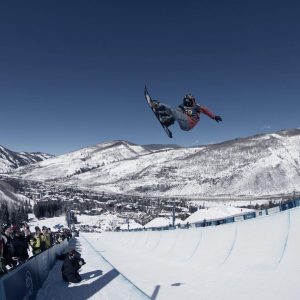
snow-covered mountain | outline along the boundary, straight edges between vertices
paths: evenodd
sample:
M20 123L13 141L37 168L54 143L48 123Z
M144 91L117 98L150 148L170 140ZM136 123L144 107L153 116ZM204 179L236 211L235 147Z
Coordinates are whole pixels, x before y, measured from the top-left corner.
M0 202L5 202L9 204L10 205L14 205L14 204L18 205L21 203L29 200L28 198L20 194L16 193L15 188L7 182L0 180Z
M0 146L0 173L6 173L10 171L19 167L34 163L53 157L54 156L49 154L38 152L31 152L33 153L25 152L15 152L8 149L2 146Z
M238 195L255 196L291 193L295 191L300 191L300 128L228 141L218 144L186 148L170 145L160 145L142 146L123 141L116 141L104 143L45 160L36 164L17 169L14 174L27 179L56 181L105 192L159 196L219 197L224 196L230 197Z

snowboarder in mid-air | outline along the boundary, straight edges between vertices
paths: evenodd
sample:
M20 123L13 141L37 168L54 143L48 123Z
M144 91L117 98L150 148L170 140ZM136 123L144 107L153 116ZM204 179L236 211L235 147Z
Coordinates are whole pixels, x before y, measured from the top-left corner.
M203 113L219 123L219 122L223 121L221 117L212 113L208 109L197 104L195 99L192 94L188 94L183 98L183 102L178 108L174 109L167 105L159 102L158 100L153 100L149 94L146 86L145 85L144 94L147 102L153 112L162 126L168 137L172 138L172 133L169 128L169 126L173 125L176 120L182 130L187 131L191 130L198 122L200 118L200 113Z
M159 116L159 119L162 124L168 127L174 124L175 121L177 121L181 129L185 131L188 131L195 127L200 119L200 112L208 116L212 119L218 122L222 121L221 117L212 113L208 109L197 104L195 99L192 94L187 94L183 99L182 103L178 108L174 109L167 105L159 102L160 101L154 100L152 102L152 106L155 110Z

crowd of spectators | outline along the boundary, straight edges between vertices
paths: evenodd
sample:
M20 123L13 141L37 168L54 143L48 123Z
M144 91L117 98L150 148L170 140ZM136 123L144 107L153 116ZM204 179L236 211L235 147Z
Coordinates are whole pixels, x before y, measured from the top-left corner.
M69 229L63 229L57 232L52 232L51 229L44 226L41 228L36 225L34 233L30 231L30 226L26 223L24 223L20 226L6 224L2 225L0 236L0 276L6 273L13 268L27 261L31 257L40 253L48 249L54 245L60 243L66 239L69 240L72 236L72 235Z

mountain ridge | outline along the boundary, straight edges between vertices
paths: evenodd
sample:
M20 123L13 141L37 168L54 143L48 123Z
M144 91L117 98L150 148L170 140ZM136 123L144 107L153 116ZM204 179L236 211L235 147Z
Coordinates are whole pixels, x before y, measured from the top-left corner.
M53 155L45 153L39 152L16 152L8 149L3 146L0 145L0 173L7 173L16 168L27 165L42 161L49 158L54 157Z
M219 143L194 147L185 147L169 145L139 145L125 141L111 141L85 148L45 160L32 165L19 168L12 173L25 179L44 180L73 185L93 190L106 192L169 197L186 196L197 196L201 197L210 196L254 195L292 193L294 189L300 191L300 129L285 129L274 133L260 134Z

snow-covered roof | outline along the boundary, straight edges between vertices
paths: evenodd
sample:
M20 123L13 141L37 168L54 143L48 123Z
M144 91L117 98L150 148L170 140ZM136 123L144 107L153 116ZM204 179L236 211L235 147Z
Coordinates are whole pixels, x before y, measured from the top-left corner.
M129 229L134 229L143 228L143 226L142 225L138 223L133 220L130 220L129 223ZM122 230L127 230L128 228L128 224L126 223L120 226L121 231Z
M200 222L204 220L206 220L219 219L244 213L253 211L255 211L250 209L240 208L232 206L222 205L223 206L218 206L202 209L200 209L194 213L183 222L184 223L188 223L186 222L193 223Z
M147 228L159 227L168 226L172 223L170 218L164 217L158 217L152 220L143 227Z

